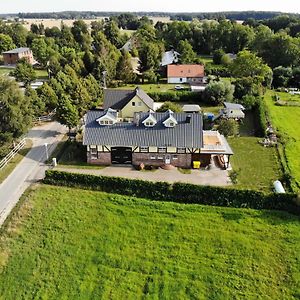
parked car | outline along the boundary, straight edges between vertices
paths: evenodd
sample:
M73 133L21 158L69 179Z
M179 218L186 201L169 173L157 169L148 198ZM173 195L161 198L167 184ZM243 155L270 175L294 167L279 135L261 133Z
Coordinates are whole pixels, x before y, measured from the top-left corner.
M181 90L185 88L181 85L175 85L174 89L177 90Z

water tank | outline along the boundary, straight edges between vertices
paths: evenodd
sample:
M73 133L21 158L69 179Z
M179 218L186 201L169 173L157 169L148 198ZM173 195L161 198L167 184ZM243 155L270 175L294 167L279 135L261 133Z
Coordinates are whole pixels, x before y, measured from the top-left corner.
M274 189L276 193L285 193L285 191L283 187L281 182L278 180L277 180L273 182Z

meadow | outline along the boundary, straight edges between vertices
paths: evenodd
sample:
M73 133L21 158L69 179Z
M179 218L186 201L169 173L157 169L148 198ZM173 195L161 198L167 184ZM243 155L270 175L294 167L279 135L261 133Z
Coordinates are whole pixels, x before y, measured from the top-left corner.
M268 91L265 96L265 101L267 105L270 117L273 125L281 136L282 141L284 141L286 160L288 166L295 181L298 185L298 189L300 186L300 129L300 107L282 106L276 106L272 98L275 92ZM294 95L296 102L299 96Z
M233 150L234 154L231 159L232 168L237 172L237 184L232 187L237 188L245 188L263 191L271 191L273 187L272 183L277 180L282 176L275 147L267 148L259 144L259 138L253 137L239 137L228 139L229 143Z
M300 225L299 218L285 213L243 209L221 208L206 206L158 202L111 194L52 186L43 185L36 187L25 195L19 205L2 230L0 245L0 299L173 299L297 299L300 295L300 274L299 270L300 248Z

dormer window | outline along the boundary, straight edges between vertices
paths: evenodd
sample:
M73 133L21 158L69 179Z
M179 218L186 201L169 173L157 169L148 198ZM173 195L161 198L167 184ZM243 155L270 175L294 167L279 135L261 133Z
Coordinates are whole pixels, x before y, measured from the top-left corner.
M153 115L153 112L149 112L149 114L147 118L141 123L145 124L143 125L147 127L152 127L156 125L157 121Z
M169 110L168 112L168 116L166 120L163 123L165 127L170 128L171 128L175 127L178 123L176 119L175 119L173 115L173 111Z
M109 109L103 112L105 113L95 121L99 123L99 125L104 125L104 126L108 125L112 125L116 123L117 121L117 111L116 111L112 109Z
M149 127L153 127L154 125L154 123L150 121L146 122L145 121L145 126Z

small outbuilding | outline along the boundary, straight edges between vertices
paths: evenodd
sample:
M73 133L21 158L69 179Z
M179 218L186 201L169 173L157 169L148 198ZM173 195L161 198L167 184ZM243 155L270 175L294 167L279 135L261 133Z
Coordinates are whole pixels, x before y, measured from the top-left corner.
M201 107L199 105L193 104L186 104L185 106L184 104L182 108L183 112L188 113L200 113L201 111Z

